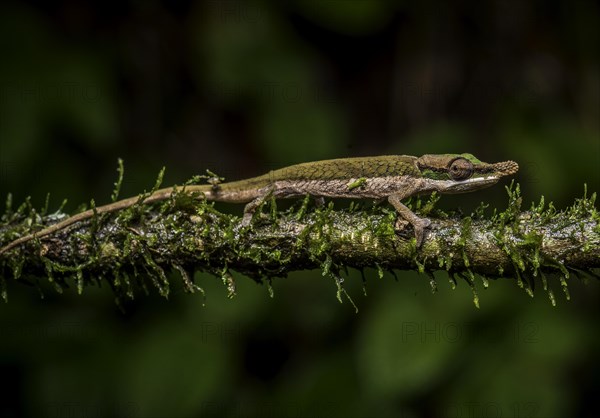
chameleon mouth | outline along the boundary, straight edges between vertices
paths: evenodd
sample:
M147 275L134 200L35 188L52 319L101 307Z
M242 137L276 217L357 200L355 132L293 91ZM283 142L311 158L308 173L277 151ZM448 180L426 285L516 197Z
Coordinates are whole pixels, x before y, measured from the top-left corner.
M448 180L439 182L438 185L440 187L439 192L447 194L457 194L464 193L488 187L495 184L500 180L501 176L490 175L485 177L476 177L460 181L452 181Z

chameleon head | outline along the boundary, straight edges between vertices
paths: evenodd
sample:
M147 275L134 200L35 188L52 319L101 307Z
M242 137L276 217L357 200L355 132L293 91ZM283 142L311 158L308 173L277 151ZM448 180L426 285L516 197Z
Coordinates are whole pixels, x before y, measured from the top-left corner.
M416 163L430 190L447 194L464 193L488 187L498 182L501 178L515 174L518 170L518 164L513 161L507 161L489 164L479 160L471 154L446 154L436 155L430 154L417 158Z

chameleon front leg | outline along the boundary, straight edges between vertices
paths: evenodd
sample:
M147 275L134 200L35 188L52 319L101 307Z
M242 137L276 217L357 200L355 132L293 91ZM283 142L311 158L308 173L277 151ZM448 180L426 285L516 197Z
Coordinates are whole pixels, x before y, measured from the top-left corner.
M424 238L425 230L432 222L428 219L419 217L406 206L400 202L402 201L400 200L410 195L402 194L389 195L388 200L390 204L392 204L401 217L410 222L413 227L415 232L416 242L417 247L420 247L422 245Z

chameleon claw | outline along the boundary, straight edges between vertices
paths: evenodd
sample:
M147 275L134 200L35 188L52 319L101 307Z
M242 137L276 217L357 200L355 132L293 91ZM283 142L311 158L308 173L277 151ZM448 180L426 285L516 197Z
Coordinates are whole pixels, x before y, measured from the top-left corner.
M395 228L398 232L402 230L409 224L413 225L416 241L416 245L418 249L422 246L425 236L426 229L431 225L431 221L426 218L418 218L416 217L410 221L407 220L400 217L396 221Z
M415 232L416 244L417 248L421 247L423 243L425 235L425 230L430 226L431 222L429 219L423 218L419 218L419 222L414 224L413 225Z

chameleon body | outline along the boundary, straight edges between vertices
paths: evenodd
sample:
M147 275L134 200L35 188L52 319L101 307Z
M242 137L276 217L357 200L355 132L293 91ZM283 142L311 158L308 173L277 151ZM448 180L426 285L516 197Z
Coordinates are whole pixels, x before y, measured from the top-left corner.
M399 155L334 159L299 164L272 171L264 175L244 180L212 185L193 185L178 189L207 200L237 203L246 203L242 225L248 225L256 208L267 198L289 198L310 195L320 199L325 198L388 199L402 218L413 225L418 247L423 243L425 230L430 223L428 219L419 217L401 203L402 199L415 195L432 193L451 194L469 192L494 185L503 177L515 174L518 170L518 164L512 161L490 164L480 161L471 154L431 154L419 157ZM140 203L140 197L133 197L82 212L39 231L20 237L0 249L0 255L32 239L42 239L73 224L90 219L96 214L115 212ZM176 189L171 187L158 190L143 199L143 204L169 199Z

